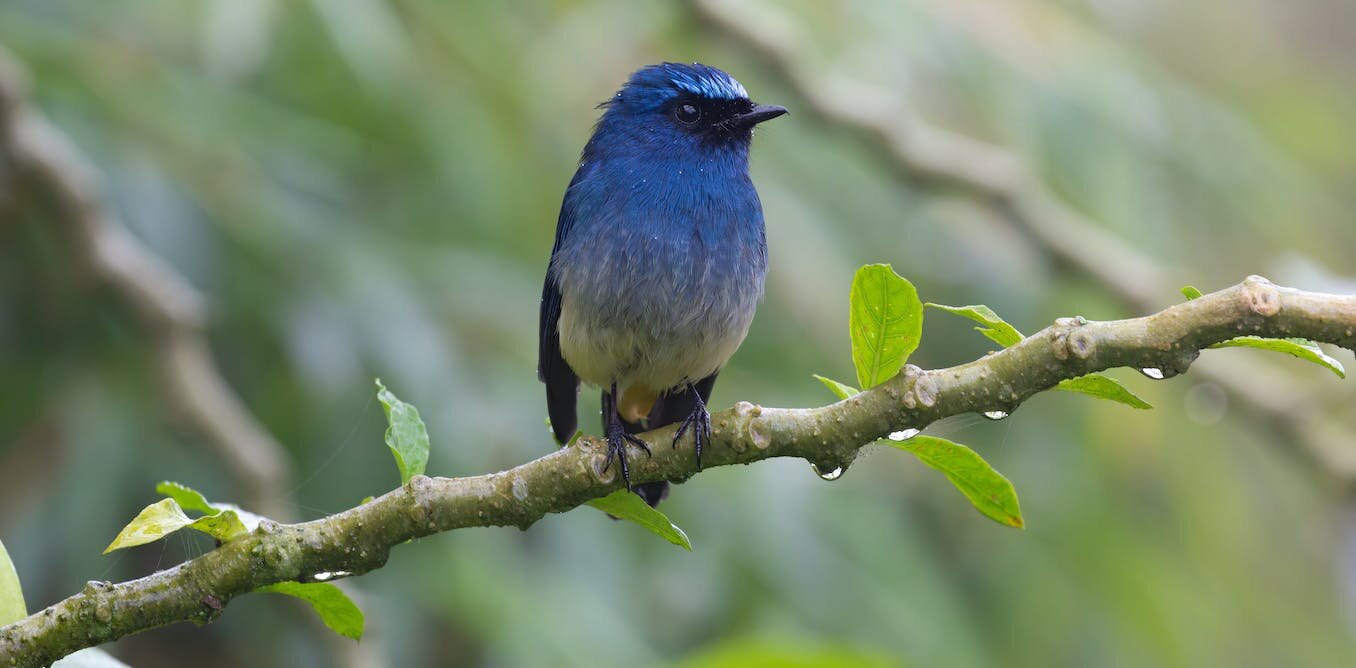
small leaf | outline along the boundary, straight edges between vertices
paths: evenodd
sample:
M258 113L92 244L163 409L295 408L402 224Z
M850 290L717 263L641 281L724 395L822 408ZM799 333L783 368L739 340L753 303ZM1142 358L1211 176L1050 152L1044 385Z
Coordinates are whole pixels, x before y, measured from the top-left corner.
M205 514L192 522L189 527L207 534L223 542L231 540L247 533L257 527L263 517L244 510L234 504L210 502L197 490L177 482L163 481L156 486L156 491L175 500L183 510L195 510Z
M1095 373L1076 378L1064 380L1057 385L1056 389L1083 393L1098 398L1119 402L1138 409L1151 409L1152 405L1142 399L1121 385L1115 380L1107 376Z
M2 542L0 542L0 627L21 619L27 616L26 606L24 601L20 582L12 562Z
M192 522L189 527L207 534L223 542L228 541L248 533L250 529L243 523L235 510L225 510L201 517Z
M968 447L941 438L930 436L916 436L903 441L887 440L883 443L912 453L929 466L943 473L972 503L981 513L999 523L1016 528L1023 528L1024 524L1015 490L1009 480L996 471L981 457Z
M384 407L388 423L388 427L385 433L385 441L395 457L401 476L402 484L407 484L412 477L424 473L429 455L429 440L426 428L415 407L400 400L377 379L378 398Z
M1202 291L1191 285L1187 285L1181 288L1181 293L1185 296L1187 300L1193 300L1202 296Z
M157 485L156 491L169 497L143 509L117 536L103 553L152 542L186 527L205 533L222 542L226 542L253 531L264 518L228 503L211 504L198 491L179 483L164 481ZM188 517L183 507L204 511L204 515L195 519Z
M923 317L922 307L913 284L896 274L887 263L862 266L855 275L850 292L850 329L853 359L861 388L867 389L881 383L897 374L920 342Z
M832 379L816 374L811 375L818 380L833 393L841 399L846 399L860 392L860 390Z
M220 512L218 508L207 501L201 493L194 489L180 483L171 481L161 481L155 488L157 493L174 499L183 510L194 510L208 514L213 514Z
M984 305L971 305L956 307L927 302L926 306L968 318L983 325L974 329L986 337L1005 348L1015 344L1024 338L1020 332L1000 317L991 309Z
M1285 353L1326 367L1340 377L1345 379L1345 369L1339 361L1325 353L1316 343L1304 339L1292 338L1284 339L1266 338L1254 336L1241 336L1211 345L1210 348L1240 347L1248 347Z
M234 504L221 502L211 504L223 513L230 512L234 513L238 521L244 528L246 532L254 531L259 525L261 521L267 519L263 516L247 511Z
M603 498L591 500L587 504L616 518L632 521L673 544L692 551L689 539L683 530L674 524L661 512L651 507L635 494L624 490L619 490Z
M360 639L364 631L364 615L355 603L338 587L330 583L312 583L284 582L257 588L256 592L283 594L301 599L307 602L321 618L325 625L340 635L356 640Z
M120 549L150 543L193 523L173 498L166 498L144 508L130 523L126 525L105 550L104 554Z
M51 668L131 668L100 648L86 648L68 655L52 664Z

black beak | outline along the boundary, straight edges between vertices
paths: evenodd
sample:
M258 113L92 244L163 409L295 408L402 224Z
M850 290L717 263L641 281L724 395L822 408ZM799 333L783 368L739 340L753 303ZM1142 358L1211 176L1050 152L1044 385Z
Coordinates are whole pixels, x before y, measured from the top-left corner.
M789 113L786 108L778 105L755 105L753 109L746 113L738 116L733 119L733 124L738 127L750 128L760 123Z

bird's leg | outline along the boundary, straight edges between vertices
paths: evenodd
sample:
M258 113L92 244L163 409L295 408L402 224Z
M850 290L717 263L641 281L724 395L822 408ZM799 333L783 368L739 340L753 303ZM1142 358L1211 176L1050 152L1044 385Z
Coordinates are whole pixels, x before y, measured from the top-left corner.
M617 409L617 386L613 382L609 392L603 394L603 401L604 423L608 449L607 458L603 468L603 473L607 471L614 456L618 460L623 479L628 491L632 491L625 448L627 442L635 445L645 451L647 455L651 454L650 448L645 441L634 435L626 432Z
M677 430L672 444L675 448L680 440L689 427L693 428L693 435L696 457L696 469L701 471L701 455L703 444L710 441L712 432L711 417L699 393L692 383L687 383L687 391L692 395L694 402L693 409L683 421Z

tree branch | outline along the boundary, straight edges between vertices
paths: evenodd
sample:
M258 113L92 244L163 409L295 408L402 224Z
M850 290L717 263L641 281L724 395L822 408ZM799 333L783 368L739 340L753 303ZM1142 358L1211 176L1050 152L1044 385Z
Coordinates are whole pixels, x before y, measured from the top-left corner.
M806 111L828 123L855 131L865 139L864 145L880 153L901 179L922 189L959 195L989 204L1054 258L1095 281L1134 311L1154 310L1175 288L1162 264L1062 201L1018 155L998 146L935 127L916 115L891 91L830 72L812 71L802 57L795 26L768 15L750 16L743 5L725 0L688 0L698 18L727 35L762 59L807 105ZM1299 443L1331 474L1348 482L1356 482L1356 430L1347 422L1296 408L1317 402L1302 400L1306 393L1303 383L1263 362L1244 359L1225 369L1202 369L1202 376L1226 389L1251 418L1272 424ZM1268 376L1269 382L1255 382L1259 376Z
M910 365L888 382L837 403L814 409L766 408L745 402L713 415L714 437L703 458L707 467L749 463L775 457L801 457L823 468L848 465L861 447L898 430L923 428L941 418L964 413L1001 410L1009 413L1027 399L1063 380L1114 367L1158 368L1166 378L1186 371L1201 349L1244 333L1274 338L1300 336L1356 350L1356 296L1325 295L1278 287L1257 276L1238 285L1137 319L1101 322L1068 317L1011 347L956 367L926 371ZM312 522L286 526L266 521L254 532L179 566L122 584L90 583L78 594L0 630L0 666L39 667L78 649L175 622L208 623L235 597L274 582L313 580L318 573L360 574L383 566L391 547L414 538L465 527L514 526L525 529L548 513L564 512L621 488L615 468L602 472L607 449L600 439L588 438L505 472L466 478L415 477L410 483L356 508ZM652 458L632 457L632 481L684 480L697 473L689 449L658 447ZM642 435L650 443L669 443L675 431L671 425Z

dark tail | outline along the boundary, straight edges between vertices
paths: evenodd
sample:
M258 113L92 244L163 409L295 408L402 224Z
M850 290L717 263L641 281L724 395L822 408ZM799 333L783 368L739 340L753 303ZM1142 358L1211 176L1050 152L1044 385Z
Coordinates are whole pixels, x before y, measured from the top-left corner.
M696 406L693 396L687 387L662 396L656 401L645 423L623 422L626 431L633 434L680 422L686 418ZM670 485L669 481L658 481L634 486L633 490L653 508L669 495ZM717 374L713 374L692 385L705 404L709 401Z

